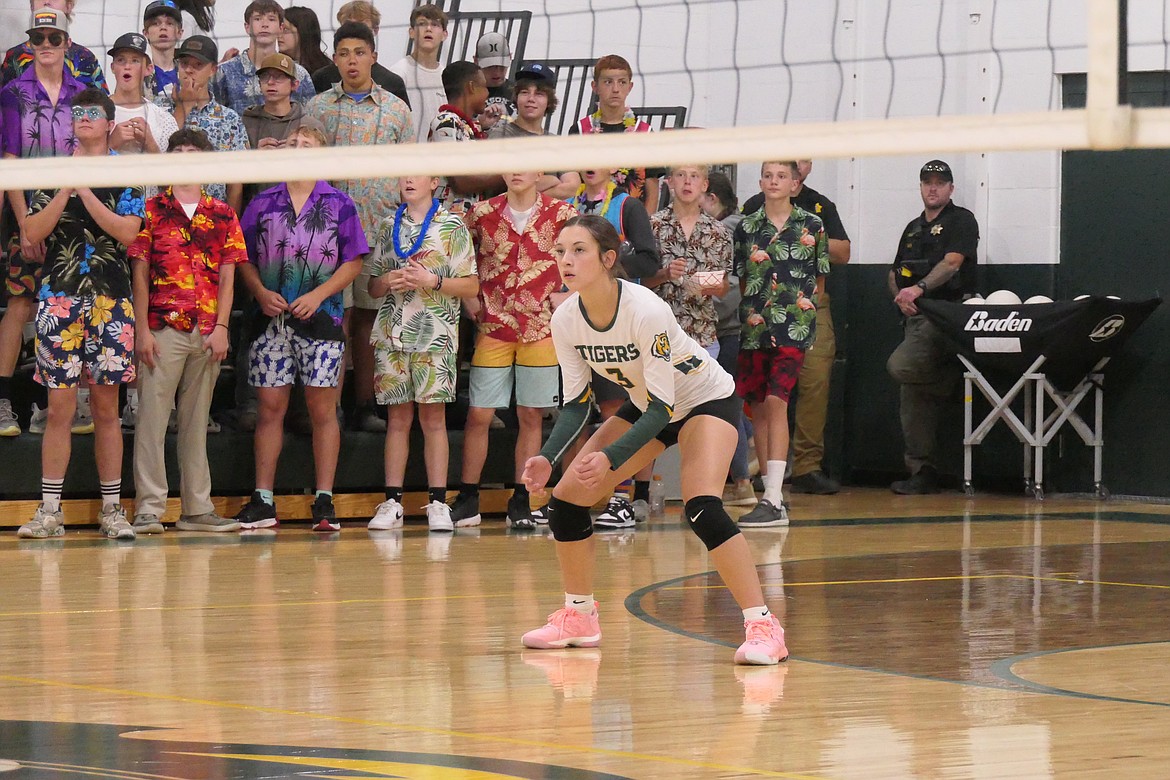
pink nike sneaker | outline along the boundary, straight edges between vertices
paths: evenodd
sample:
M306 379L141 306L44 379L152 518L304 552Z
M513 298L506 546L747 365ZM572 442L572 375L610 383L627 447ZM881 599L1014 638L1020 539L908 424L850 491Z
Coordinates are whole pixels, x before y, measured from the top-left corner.
M789 658L784 639L784 631L774 614L762 620L745 621L746 640L736 652L735 659L736 664L759 665L774 665Z
M528 632L522 636L522 644L526 647L534 649L559 649L567 647L596 647L600 644L601 634L597 606L595 601L592 614L583 614L567 607L557 610L548 617L548 623L542 627Z

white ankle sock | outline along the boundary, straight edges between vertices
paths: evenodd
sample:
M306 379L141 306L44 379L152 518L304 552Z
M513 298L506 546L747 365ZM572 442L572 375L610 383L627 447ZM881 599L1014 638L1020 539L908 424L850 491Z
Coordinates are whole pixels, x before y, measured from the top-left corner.
M575 594L565 593L565 607L576 611L582 614L592 614L594 607L594 598L593 594Z
M767 460L767 473L763 478L765 488L764 498L778 508L782 501L782 487L786 466L786 461L780 460Z
M742 610L744 619L748 621L764 620L771 614L767 606L763 605L764 606L753 607Z

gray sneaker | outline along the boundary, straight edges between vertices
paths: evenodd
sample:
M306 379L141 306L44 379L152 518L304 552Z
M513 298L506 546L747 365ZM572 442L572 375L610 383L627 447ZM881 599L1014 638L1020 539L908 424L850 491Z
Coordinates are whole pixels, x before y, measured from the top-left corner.
M165 532L165 528L160 519L157 515L149 513L135 515L133 523L133 528L137 534L161 534Z
M234 519L222 517L213 512L196 515L181 515L176 524L176 529L182 531L217 532L228 532L241 530L241 523Z
M787 506L783 501L778 508L766 499L761 499L751 511L739 518L738 524L741 528L789 526L789 520Z
M7 437L20 436L21 430L17 418L15 414L10 399L0 399L0 436Z
M136 532L127 520L125 509L120 505L104 506L99 516L99 524L102 535L110 539L127 540L132 540L136 538Z
M34 402L31 406L31 415L28 429L30 434L43 434L46 428L48 416L47 406L44 410L40 408Z
M43 503L38 506L33 518L19 528L17 534L19 538L30 538L41 539L60 536L64 535L63 515L60 509L53 512L48 511Z

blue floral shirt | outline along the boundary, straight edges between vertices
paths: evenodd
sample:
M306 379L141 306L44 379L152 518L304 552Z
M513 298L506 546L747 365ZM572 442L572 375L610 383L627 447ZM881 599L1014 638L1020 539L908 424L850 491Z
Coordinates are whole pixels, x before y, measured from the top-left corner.
M263 105L264 99L256 67L245 50L230 60L218 66L215 76L210 86L212 93L217 101L240 114L250 107ZM311 76L303 66L295 62L298 85L291 97L294 102L306 103L316 95Z
M219 103L214 96L205 106L189 109L184 120L183 127L197 127L206 133L215 151L236 151L249 149L247 130L239 114L235 111ZM227 197L226 184L205 184L204 190L214 198L226 201ZM154 103L173 113L175 108L174 102L170 96L164 93L155 97Z

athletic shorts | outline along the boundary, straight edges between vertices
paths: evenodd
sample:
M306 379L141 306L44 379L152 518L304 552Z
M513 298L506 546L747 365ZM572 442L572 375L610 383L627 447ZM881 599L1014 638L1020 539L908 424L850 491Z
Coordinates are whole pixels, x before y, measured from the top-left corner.
M676 444L682 427L690 420L701 415L711 416L724 420L737 429L742 414L743 402L739 395L733 394L724 398L705 402L695 407L684 417L667 425L655 438L668 448ZM616 413L615 416L628 422L632 425L641 417L642 413L631 401L627 401Z
M412 402L424 404L441 403L451 403L456 400L457 356L453 353L429 352L403 352L374 346L374 382L376 399L379 404L394 405Z
M508 408L511 403L514 385L517 405L533 408L545 408L558 406L560 401L560 372L552 337L529 343L508 342L481 335L477 339L470 374L470 405L474 407L501 409Z
M738 357L736 375L736 386L738 394L750 403L761 403L769 395L776 396L787 404L795 387L804 359L804 351L794 346L762 349L741 349Z
M299 335L283 322L283 317L274 317L264 331L250 346L248 383L254 387L271 388L287 386L299 382L306 387L335 387L339 385L343 362L344 342L338 340L314 339Z
M36 318L36 380L50 389L74 388L84 384L115 385L132 382L135 377L134 353L135 335L134 309L130 298L116 298L100 295L87 295L79 297L61 296L50 297L39 302Z
M39 287L43 267L42 263L26 262L20 250L20 244L19 231L15 231L8 247L8 266L5 286L10 297L33 296Z
M591 369L591 384L594 398L599 405L604 402L617 401L623 401L629 398L627 390L614 382L604 377L595 371Z

